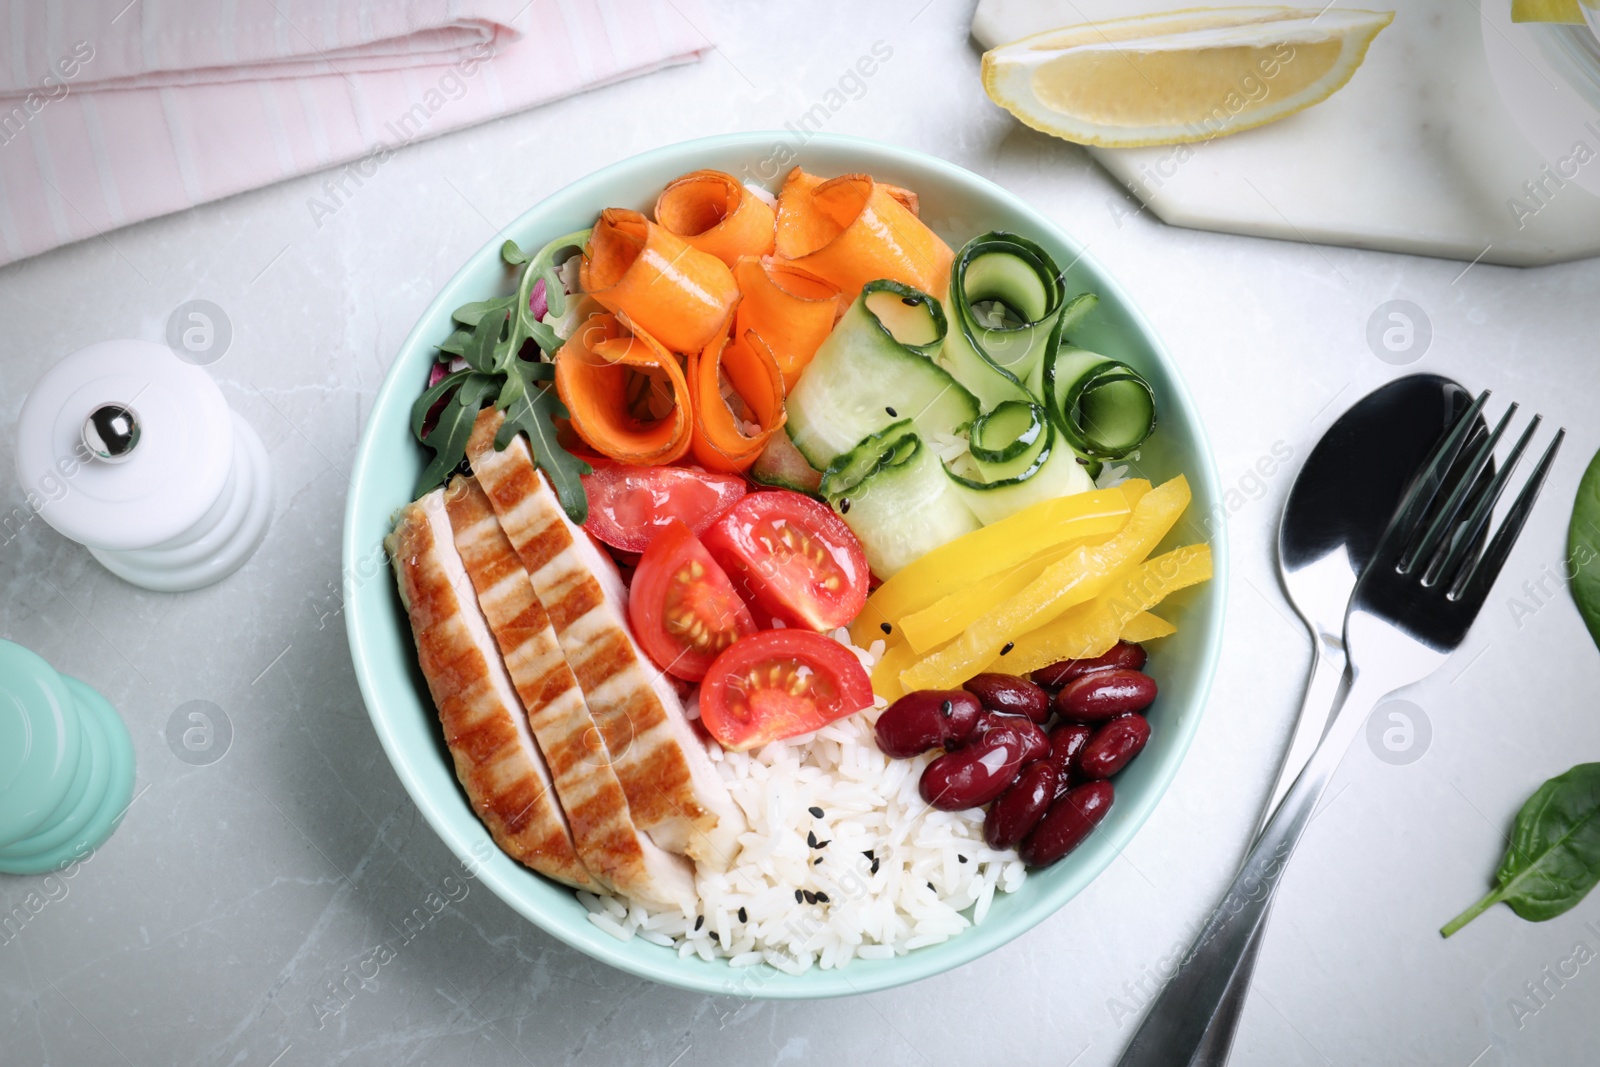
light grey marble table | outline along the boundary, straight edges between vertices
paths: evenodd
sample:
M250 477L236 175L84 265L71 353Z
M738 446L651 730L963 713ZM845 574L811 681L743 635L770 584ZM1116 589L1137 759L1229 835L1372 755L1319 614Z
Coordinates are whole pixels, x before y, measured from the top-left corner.
M1343 406L1404 369L1377 359L1366 340L1369 319L1387 300L1411 300L1431 322L1431 342L1414 365L1521 401L1569 428L1569 442L1493 599L1456 659L1409 695L1432 723L1422 758L1395 766L1357 741L1284 882L1236 1049L1236 1064L1560 1065L1593 1062L1600 992L1600 896L1541 926L1497 908L1447 942L1436 928L1486 890L1514 811L1542 779L1600 754L1600 660L1558 580L1570 500L1584 463L1600 443L1596 300L1600 260L1529 271L1175 230L1143 216L1081 150L1020 127L981 96L964 3L808 5L805 19L727 1L712 9L723 51L683 67L404 149L318 225L309 206L328 176L311 176L91 240L0 270L0 503L26 511L11 469L14 424L27 386L61 355L104 337L162 337L170 309L198 297L225 309L235 340L210 372L266 441L277 481L274 524L256 558L222 585L187 595L148 594L121 583L36 519L0 544L0 631L104 692L128 720L138 753L137 796L119 833L65 882L0 877L0 917L37 892L43 904L0 943L0 1062L6 1065L353 1064L1113 1064L1164 966L1211 907L1241 856L1296 707L1307 646L1273 577L1271 533L1295 466ZM810 110L877 41L893 56L825 125L935 153L1010 187L1079 236L1136 296L1180 362L1205 416L1232 506L1228 638L1207 714L1182 773L1124 856L1049 922L980 962L911 987L847 1000L784 1004L706 998L651 985L587 960L531 926L479 886L404 937L399 931L456 866L400 787L372 732L354 681L340 611L339 535L350 461L372 397L399 343L437 288L504 223L552 190L627 153L709 133L785 126ZM176 708L193 699L214 702L233 727L225 756L206 766L179 761L164 736ZM399 946L380 968L362 965L382 943Z

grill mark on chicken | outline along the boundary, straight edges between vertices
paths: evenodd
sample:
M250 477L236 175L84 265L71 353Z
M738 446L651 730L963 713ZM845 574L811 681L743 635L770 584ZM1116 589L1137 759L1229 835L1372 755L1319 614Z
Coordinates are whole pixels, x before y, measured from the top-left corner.
M551 791L550 772L521 719L522 710L456 556L443 501L442 489L406 507L387 543L418 651L418 660L433 699L458 778L474 810L502 850L538 872L577 888L594 889L599 885L578 858L564 817Z
M682 858L662 851L640 831L596 725L528 573L505 536L490 501L474 478L455 478L447 491L446 502L457 548L513 682L527 710L528 722L554 777L555 793L567 815L578 855L604 886L644 902L694 909L696 897L692 870Z
M608 748L635 819L659 845L724 870L730 862L746 822L710 762L702 736L685 717L675 692L638 648L626 626L625 591L613 565L563 513L556 496L534 466L524 437L515 437L505 450L495 450L492 439L504 418L492 408L480 413L468 446L468 455L510 542L525 565Z

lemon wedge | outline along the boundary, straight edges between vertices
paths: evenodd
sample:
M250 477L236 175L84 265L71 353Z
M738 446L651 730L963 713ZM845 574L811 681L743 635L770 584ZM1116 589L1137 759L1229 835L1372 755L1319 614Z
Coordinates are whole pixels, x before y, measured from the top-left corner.
M1349 81L1378 33L1392 21L1395 13L1331 8L1323 10L1282 7L1234 7L1180 11L1091 23L1039 33L988 51L982 58L982 82L989 97L1032 128L1075 142L1111 148L1199 141L1272 122L1324 100Z
M1579 0L1513 0L1511 11L1512 23L1544 23L1583 24L1585 20Z

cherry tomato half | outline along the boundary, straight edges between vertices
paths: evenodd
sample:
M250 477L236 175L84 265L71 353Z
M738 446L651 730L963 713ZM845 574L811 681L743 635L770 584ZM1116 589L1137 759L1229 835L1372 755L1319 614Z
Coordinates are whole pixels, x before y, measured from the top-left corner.
M787 624L824 632L850 623L861 610L867 597L870 574L860 542L846 524L826 506L801 493L781 490L752 493L739 501L710 526L702 536L706 546L750 603Z
M787 628L761 632L741 639L716 659L707 673L700 692L700 715L708 731L727 749L738 751L754 748L776 740L814 731L831 722L870 706L874 700L869 677L854 653L837 642L816 632Z
M607 545L629 552L644 552L660 529L675 519L683 521L695 535L701 534L712 521L747 493L744 478L671 466L637 466L601 461L594 464L594 472L581 478L590 506L585 528Z
M636 638L650 657L668 673L691 682L703 678L717 656L744 635L755 632L754 620L725 574L686 525L675 518L657 534L640 559L629 593L629 615Z

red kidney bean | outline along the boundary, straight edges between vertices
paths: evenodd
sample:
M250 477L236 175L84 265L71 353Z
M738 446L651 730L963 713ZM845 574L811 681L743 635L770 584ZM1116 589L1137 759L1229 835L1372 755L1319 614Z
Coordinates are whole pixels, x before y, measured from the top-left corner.
M985 841L994 849L1011 848L1021 841L1043 816L1056 796L1058 773L1051 761L1043 760L1025 768L1018 777L991 805L984 822Z
M1134 713L1110 720L1100 727L1078 755L1078 771L1085 778L1093 780L1109 778L1131 761L1144 748L1152 729L1144 717Z
M1093 734L1093 729L1086 724L1059 724L1049 732L1050 749L1049 761L1056 767L1058 774L1058 791L1065 792L1068 787L1071 776L1077 772L1079 754Z
M1113 803L1114 791L1110 782L1096 781L1073 787L1053 803L1040 821L1023 840L1019 849L1021 858L1031 866L1042 867L1056 862L1082 842L1105 815Z
M1100 722L1131 712L1141 711L1152 703L1157 693L1156 682L1138 670L1111 668L1084 675L1067 683L1056 696L1054 705L1057 712L1065 719L1083 722Z
M1027 766L1050 755L1050 742L1043 730L1026 717L995 712L988 712L980 717L974 731L974 736L994 728L1005 728L1017 732L1022 744L1022 766Z
M984 673L976 676L966 682L963 688L978 698L985 708L991 711L1025 716L1041 726L1050 716L1050 695L1027 678L997 673Z
M962 690L926 690L913 692L902 697L884 711L876 723L876 736L879 747L885 754L895 758L908 758L942 745L956 746L970 735L982 711L979 699Z
M923 800L939 810L958 811L983 805L998 796L1015 778L1022 764L1023 743L1019 731L1009 726L998 726L976 734L968 744L933 761L926 767L919 781L919 790ZM1019 724L1029 725L1026 720L1018 719Z
M1141 644L1119 641L1113 648L1101 656L1089 659L1064 660L1032 672L1031 679L1037 683L1048 688L1057 688L1078 677L1096 671L1115 668L1141 670L1146 663L1147 655Z

